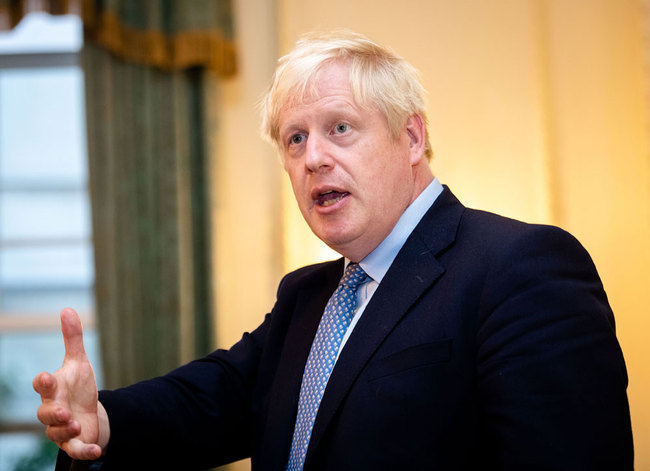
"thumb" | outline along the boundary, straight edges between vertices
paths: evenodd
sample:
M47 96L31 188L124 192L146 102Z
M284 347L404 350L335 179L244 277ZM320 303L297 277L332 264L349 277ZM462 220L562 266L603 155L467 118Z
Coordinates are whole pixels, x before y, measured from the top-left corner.
M83 342L83 334L81 321L77 313L73 309L67 308L61 312L61 329L63 336L65 348L65 360L80 360L85 358L86 354Z

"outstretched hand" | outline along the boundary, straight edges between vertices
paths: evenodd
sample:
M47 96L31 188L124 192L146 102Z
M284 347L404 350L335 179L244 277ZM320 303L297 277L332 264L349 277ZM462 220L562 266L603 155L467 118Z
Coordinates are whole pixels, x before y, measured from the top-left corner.
M38 410L38 419L45 425L48 438L53 441L73 459L90 460L99 458L109 439L109 427L107 413L98 401L98 395L94 372L84 349L81 320L73 309L64 309L61 313L61 326L65 347L65 354L62 367L53 374L43 372L36 376L33 382L34 389L41 397L42 403Z

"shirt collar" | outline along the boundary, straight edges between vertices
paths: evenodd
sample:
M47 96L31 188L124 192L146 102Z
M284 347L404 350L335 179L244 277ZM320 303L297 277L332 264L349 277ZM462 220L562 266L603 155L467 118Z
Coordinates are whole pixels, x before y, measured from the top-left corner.
M369 254L360 262L361 267L375 282L380 283L409 236L425 214L443 190L443 187L437 178L434 179L409 206L404 212L389 235ZM349 259L344 260L347 267Z

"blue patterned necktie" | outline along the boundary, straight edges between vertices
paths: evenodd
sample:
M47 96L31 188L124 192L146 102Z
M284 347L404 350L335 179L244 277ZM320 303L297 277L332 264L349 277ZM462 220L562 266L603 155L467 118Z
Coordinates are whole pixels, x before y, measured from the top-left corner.
M357 262L349 264L336 290L329 300L326 306L309 354L303 376L299 399L298 410L289 459L287 466L287 471L297 471L302 470L310 438L318 409L327 383L335 362L343 338L351 322L356 306L356 296L357 288L368 279L368 276Z

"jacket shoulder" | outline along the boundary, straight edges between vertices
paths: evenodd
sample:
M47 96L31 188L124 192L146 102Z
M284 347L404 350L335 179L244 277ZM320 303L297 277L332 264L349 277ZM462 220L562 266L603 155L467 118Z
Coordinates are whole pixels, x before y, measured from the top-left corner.
M277 292L278 296L284 292L325 283L333 277L338 280L342 274L344 263L343 257L338 260L323 262L305 266L288 273L283 277L279 284Z
M529 223L484 211L468 208L464 212L459 224L458 235L460 239L466 238L475 240L485 247L507 250L518 244L522 247L547 246L570 246L581 251L585 251L580 243L572 234L561 228L553 225Z

